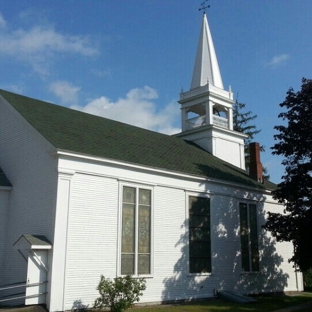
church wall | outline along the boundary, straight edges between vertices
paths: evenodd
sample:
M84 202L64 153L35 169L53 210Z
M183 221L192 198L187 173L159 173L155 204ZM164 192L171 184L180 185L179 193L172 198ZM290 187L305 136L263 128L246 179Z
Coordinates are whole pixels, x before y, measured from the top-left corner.
M266 250L265 264L270 264L274 263L276 266L273 271L268 271L267 284L271 283L272 279L276 279L276 276L281 276L285 277L287 274L291 276L295 276L295 278L291 278L287 279L287 289L303 291L303 285L302 274L296 274L293 262L290 263L288 260L293 256L293 247L292 243L284 242L276 243L276 240L270 235L268 233L263 242L262 250ZM272 203L267 203L264 208L264 215L266 216L269 211L283 214L284 207L280 205L275 205ZM267 251L264 247L269 244L273 247Z
M218 138L214 139L214 144L215 156L234 165L238 167L241 167L241 149L239 144L238 143L229 141L223 138Z
M117 257L117 249L118 183L117 179L112 179L108 178L77 173L72 180L71 201L69 209L68 223L67 250L65 281L65 309L71 309L81 302L90 304L96 299L97 295L96 286L98 285L101 275L112 278L116 277Z
M27 263L17 251L13 249L13 245L22 234L31 234L44 235L53 242L53 221L54 217L57 171L57 161L51 154L55 149L27 123L7 102L0 97L0 165L10 181L13 187L10 195L10 202L6 220L7 230L6 237L5 256L2 267L3 271L2 279L1 283L5 284L25 281L26 277Z
M4 284L3 283L2 279L3 279L4 256L5 256L5 243L6 237L7 219L8 211L9 199L10 191L0 190L0 285Z
M265 211L270 210L282 209L282 207L274 203L270 195L243 189L239 187L209 182L190 177L180 177L158 172L152 173L141 168L132 169L116 164L107 165L98 161L76 160L72 157L62 156L59 162L60 167L72 172L67 239L64 309L71 309L80 305L92 305L98 294L96 288L101 274L111 278L118 276L118 239L120 199L120 186L124 183L152 187L154 197L153 206L153 272L147 279L147 288L140 302L156 302L195 298L212 297L214 289L233 289L247 293L254 292L286 291L297 290L295 273L287 261L292 250L291 244L276 244L260 227L265 221ZM187 204L189 195L204 195L211 197L212 266L212 274L192 275L188 273L188 219ZM261 273L243 273L241 269L239 223L239 205L240 201L245 202L257 203L258 211L258 225L259 247L262 257L260 261Z

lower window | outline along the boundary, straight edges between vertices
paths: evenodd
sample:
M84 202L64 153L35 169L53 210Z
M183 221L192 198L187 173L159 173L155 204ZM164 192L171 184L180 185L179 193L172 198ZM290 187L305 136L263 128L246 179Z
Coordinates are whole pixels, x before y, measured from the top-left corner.
M190 273L207 273L211 272L211 250L210 227L210 198L190 196L189 199L189 269Z
M250 272L255 271L259 271L259 257L258 242L257 219L257 208L255 204L250 204L240 203L239 207L240 213L240 226L241 246L242 268L243 271Z
M122 199L122 219L121 242L121 266L120 271L122 275L138 275L151 274L151 190L132 187L124 186L122 192L123 192Z

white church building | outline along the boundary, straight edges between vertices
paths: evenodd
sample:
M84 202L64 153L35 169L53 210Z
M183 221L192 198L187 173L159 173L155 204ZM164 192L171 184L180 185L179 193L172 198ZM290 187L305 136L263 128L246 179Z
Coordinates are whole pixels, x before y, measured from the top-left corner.
M250 174L245 170L244 151L244 135L233 130L233 93L224 89L210 30L204 13L190 91L180 93L182 132L174 136L165 135L1 90L0 99L0 305L19 304L46 304L49 311L61 311L92 305L99 293L96 289L101 275L111 278L128 274L146 278L147 287L140 301L146 303L196 299L212 297L216 290L234 290L245 294L270 292L303 291L302 273L296 272L288 259L292 257L293 249L291 242L278 243L262 228L268 211L283 212L283 207L274 200L271 193L277 185L263 179L258 144L252 144Z

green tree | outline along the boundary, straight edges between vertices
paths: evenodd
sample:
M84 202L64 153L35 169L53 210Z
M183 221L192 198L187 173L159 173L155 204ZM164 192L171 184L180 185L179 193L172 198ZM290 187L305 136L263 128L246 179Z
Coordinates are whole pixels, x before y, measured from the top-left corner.
M237 99L233 107L233 130L237 131L245 134L249 136L245 140L245 160L246 170L250 169L249 168L250 159L249 144L253 141L255 136L261 131L253 124L250 123L257 118L257 115L253 114L252 111L245 111L246 107L245 103L239 103ZM268 180L269 176L267 173L267 169L263 166L263 173ZM261 151L264 152L265 151L265 147L261 144Z
M304 279L304 286L305 290L312 290L312 269L307 269L309 270L305 271L303 275Z
M282 181L274 192L274 198L285 205L285 214L276 213L270 212L264 229L271 231L278 241L286 241L293 242L294 248L294 253L291 259L295 267L299 267L300 271L305 271L312 267L312 233L311 229L312 225L312 122L312 80L303 78L302 83L301 90L297 92L290 88L284 101L279 105L286 110L278 115L284 121L284 125L274 127L280 132L273 137L278 141L272 148L273 154L285 156L282 163L285 167L285 173L282 178Z

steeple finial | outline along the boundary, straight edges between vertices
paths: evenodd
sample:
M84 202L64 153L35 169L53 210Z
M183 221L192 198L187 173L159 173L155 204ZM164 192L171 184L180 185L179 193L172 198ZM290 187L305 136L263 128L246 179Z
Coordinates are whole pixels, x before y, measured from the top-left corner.
M201 8L199 8L199 11L203 10L204 15L206 13L206 9L211 7L210 6L209 4L208 6L207 2L210 0L205 0L205 1L201 3Z

